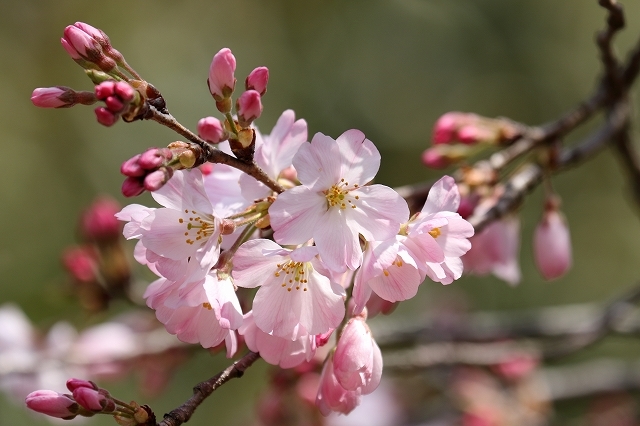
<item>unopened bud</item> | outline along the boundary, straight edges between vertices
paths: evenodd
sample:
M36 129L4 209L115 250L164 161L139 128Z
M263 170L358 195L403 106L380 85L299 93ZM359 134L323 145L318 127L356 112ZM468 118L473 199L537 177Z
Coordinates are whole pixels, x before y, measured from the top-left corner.
M32 92L31 101L36 106L44 108L60 108L73 106L74 103L68 101L73 101L73 94L76 92L70 88L62 86L56 86L58 87L37 88Z
M85 73L95 85L98 85L104 82L109 81L113 81L113 78L108 74L102 71L91 69L86 69Z
M155 170L166 162L172 159L173 155L170 149L166 148L151 148L142 153L138 160L138 164L144 169L149 170Z
M570 269L572 262L572 249L569 229L565 219L554 203L551 203L546 209L540 222L535 229L533 242L534 246L534 256L536 265L542 276L547 280L552 280L561 277Z
M238 120L241 127L247 127L256 119L260 117L263 109L260 93L255 90L247 90L239 97L236 103L236 108L238 116Z
M94 110L98 122L104 126L109 127L115 124L118 120L118 115L104 107L99 107Z
M245 81L245 86L246 90L256 90L262 96L266 93L267 89L267 85L269 77L269 71L267 67L258 67L253 70L248 76Z
M443 144L452 142L456 137L456 133L458 128L466 123L468 114L459 112L448 112L440 117L435 123L433 133L433 144Z
M143 193L145 189L143 184L143 180L139 178L129 176L125 180L122 185L121 190L122 194L126 197L131 197L139 195Z
M161 188L172 177L173 173L173 169L166 167L161 167L161 168L148 174L144 179L144 189L151 191L155 191Z
M93 27L91 25L81 22L77 22L73 25L86 33L94 39L102 48L105 54L113 59L119 63L125 62L122 54L112 47L108 36L103 31Z
M220 101L231 96L234 90L236 81L234 74L236 67L236 60L230 49L224 48L214 55L210 68L208 79L208 84L210 92L216 101Z
M121 233L121 228L120 223L115 216L121 209L120 205L114 200L110 198L100 198L93 203L84 213L81 220L81 230L85 237L91 240L108 240L117 239Z
M90 411L95 412L111 413L117 408L114 400L106 396L100 391L86 387L79 387L73 390L73 397L82 407Z
M203 139L210 143L215 144L228 139L228 134L224 128L221 121L214 117L206 117L199 120L197 127L198 135Z
M89 246L83 246L81 247L74 247L66 249L62 256L62 261L63 265L69 274L77 281L83 283L95 282L97 278L98 262L97 257L94 251Z
M422 155L422 161L424 165L430 168L437 169L442 169L447 167L452 163L446 156L441 153L441 150L436 147L432 147L424 151Z
M72 392L77 388L84 387L89 388L94 390L98 390L99 388L94 382L80 379L73 378L68 380L67 381L66 385L68 390Z
M121 166L120 170L123 175L133 177L139 177L143 176L146 172L140 165L138 162L142 154L138 154L133 157L125 161Z
M67 420L74 418L77 414L79 409L78 403L69 396L57 393L57 392L49 390L38 390L27 395L25 401L28 408L32 410L52 417L61 418Z

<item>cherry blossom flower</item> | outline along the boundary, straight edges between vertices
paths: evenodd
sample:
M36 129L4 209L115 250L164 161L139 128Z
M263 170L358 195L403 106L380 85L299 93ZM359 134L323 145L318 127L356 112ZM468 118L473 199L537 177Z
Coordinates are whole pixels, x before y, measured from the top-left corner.
M320 334L338 326L344 316L343 289L318 272L318 267L323 268L316 256L318 251L316 247L302 247L292 251L284 249L270 240L258 239L246 242L239 248L234 257L233 277L237 286L248 288L260 287L253 302L253 317L257 326L266 333L270 333L276 336L295 340L299 334L299 327L303 327L310 335Z
M177 171L172 179L160 189L152 193L153 198L165 208L150 209L139 205L127 206L117 215L118 219L128 221L123 232L128 239L139 238L141 243L146 249L148 261L162 262L165 258L171 263L185 265L188 258L192 258L201 266L202 276L217 262L219 254L221 220L214 213L213 207L204 189L202 175L198 169L188 171ZM149 260L150 255L157 255L153 260Z
M380 154L371 141L365 138L364 133L354 129L345 132L335 140L320 133L316 134L310 144L303 144L293 158L293 165L297 171L301 185L290 189L280 194L269 210L275 240L281 244L302 244L313 238L323 261L330 269L340 272L348 268L354 270L360 265L362 257L359 239L360 233L368 241L389 239L397 233L401 224L408 219L409 211L406 202L391 188L381 185L366 185L374 178L380 166Z
M206 348L216 346L225 340L228 349L235 344L235 336L230 336L242 323L242 313L231 278L221 279L217 276L217 271L213 270L202 279L196 281L184 283L177 283L162 277L151 284L147 289L144 295L148 306L156 310L156 317L162 322L169 333L174 334L182 341L188 343L199 343Z
M315 354L316 349L315 336L308 334L303 326L299 326L294 340L276 336L264 332L257 327L251 311L244 315L244 320L242 325L238 331L244 337L246 345L251 351L258 352L265 361L273 365L278 365L283 368L291 368L300 364L305 361L310 361Z

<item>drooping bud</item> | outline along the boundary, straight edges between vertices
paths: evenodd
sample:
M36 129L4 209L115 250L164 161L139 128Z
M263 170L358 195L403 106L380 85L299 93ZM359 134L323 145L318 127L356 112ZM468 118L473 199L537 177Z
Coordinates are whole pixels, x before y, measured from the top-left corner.
M198 135L203 139L210 143L215 144L227 140L229 136L227 131L224 128L221 121L214 117L206 117L199 120L197 127Z
M572 262L572 251L570 235L568 226L564 217L559 210L559 201L554 197L547 200L543 217L534 232L534 257L536 265L542 276L547 280L552 280L561 277L570 269Z
M133 177L140 177L144 175L145 171L138 162L142 154L138 154L133 157L125 161L121 166L120 170L123 175Z
M262 112L263 108L261 101L261 97L259 92L255 90L247 90L237 99L236 106L238 117L238 121L241 127L248 127L255 119L259 118Z
M25 401L28 408L32 410L49 416L68 420L76 417L79 408L78 403L67 395L60 394L54 391L48 390L38 390L27 395Z
M121 190L122 194L126 197L133 197L139 195L143 193L145 189L142 179L134 177L128 176L124 181L122 185Z
M99 107L94 110L96 117L97 121L104 126L109 127L113 125L117 122L119 117L114 113L108 109L104 107Z
M208 79L208 84L210 92L216 101L221 101L226 98L230 97L234 90L236 81L234 74L236 67L236 61L234 56L229 48L224 48L214 55L210 68Z
M173 169L166 167L161 167L161 168L148 174L144 179L144 189L151 191L155 191L161 188L172 177L173 173Z
M262 96L266 93L267 89L267 85L269 77L269 71L267 67L258 67L253 70L248 76L245 81L245 86L246 90L256 90Z

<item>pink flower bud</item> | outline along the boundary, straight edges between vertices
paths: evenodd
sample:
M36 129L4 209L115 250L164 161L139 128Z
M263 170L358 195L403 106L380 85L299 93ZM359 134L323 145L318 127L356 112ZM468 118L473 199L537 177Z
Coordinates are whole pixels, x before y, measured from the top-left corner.
M209 70L208 83L210 92L217 101L220 101L231 96L234 90L236 81L234 74L236 67L236 60L230 49L226 48L223 48L214 56Z
M206 117L199 120L197 127L198 135L205 140L210 143L215 144L227 139L228 135L223 126L220 120L214 117Z
M316 405L324 416L328 416L332 411L347 414L359 405L361 397L360 391L355 390L349 391L344 389L338 382L334 373L333 362L330 358L325 364L322 371L316 399Z
M455 138L457 129L466 121L466 116L467 114L459 112L450 112L441 116L436 122L434 126L433 135L432 139L434 144L443 144L452 142Z
M246 90L256 90L262 96L266 93L267 89L267 85L269 77L269 71L267 67L258 67L253 70L248 76L245 81L245 86Z
M88 60L92 62L97 59L102 55L102 50L98 42L96 41L88 34L81 29L72 25L65 27L63 38L77 53L81 58Z
M452 163L447 157L443 155L437 147L433 147L425 150L422 155L422 161L424 165L430 168L438 169L442 169L447 167Z
M261 115L263 108L260 94L254 90L247 90L237 99L236 107L239 122L242 127L246 127Z
M92 282L96 280L96 272L98 268L96 255L90 247L73 247L65 250L62 257L62 261L65 268L72 277L79 282Z
M572 250L569 230L565 219L557 209L547 209L543 214L543 218L534 231L534 256L537 267L543 277L547 280L552 280L561 277L570 269L572 262Z
M117 114L123 112L125 108L125 104L119 99L118 98L113 96L110 96L105 99L105 104L107 108L107 109Z
M460 128L457 133L457 137L460 142L471 145L481 142L497 143L500 137L499 128L492 128L486 127L476 124L467 125Z
M36 106L44 108L54 108L69 107L73 105L73 95L75 92L69 88L61 86L56 86L58 87L37 88L32 92L31 101Z
M90 388L91 389L98 390L99 388L94 382L80 379L72 378L66 382L67 389L72 392L76 389L82 387Z
M155 191L159 189L172 177L173 173L173 169L164 167L151 173L150 173L145 177L143 185L146 190L151 191Z
M135 89L129 84L125 82L117 82L114 86L114 91L116 95L126 102L130 102L134 100L135 94Z
M27 395L25 401L28 408L32 410L49 416L68 420L76 417L79 408L77 403L67 395L60 394L54 391L48 390L38 390Z
M368 394L374 391L379 384L382 372L382 356L379 348L372 336L369 328L362 317L353 317L346 325L339 339L333 359L335 377L340 385L346 390L360 390L362 394Z
M122 185L121 190L122 194L126 197L131 197L139 195L144 192L145 189L143 184L143 180L139 178L129 176L131 177L126 178Z
M78 28L87 34L95 40L102 48L105 54L113 59L117 62L123 62L124 59L121 53L116 50L112 47L108 36L103 31L91 26L91 25L81 22L77 22L73 25Z
M106 108L102 107L99 107L94 110L98 122L106 127L110 127L118 121L119 116Z
M61 38L61 43L63 47L65 50L73 60L78 61L82 61L82 57L80 55L67 39L63 38Z
M95 86L95 93L98 99L104 100L108 97L113 95L116 83L115 81L111 80L107 80Z
M115 216L121 209L120 205L113 199L104 197L97 200L82 214L81 225L82 232L88 239L95 240L115 239L119 238L121 231L120 223Z
M172 152L168 149L164 148L163 149L157 148L151 148L142 153L138 160L138 164L144 169L149 170L154 170L164 164L167 160L171 160L173 156Z
M116 407L115 402L110 398L106 396L100 391L86 387L79 387L73 390L73 397L82 407L90 411L97 412L103 412L108 413L114 411Z
M133 177L140 177L146 174L145 170L137 163L140 158L142 154L138 154L133 157L125 161L121 166L120 170L123 175Z

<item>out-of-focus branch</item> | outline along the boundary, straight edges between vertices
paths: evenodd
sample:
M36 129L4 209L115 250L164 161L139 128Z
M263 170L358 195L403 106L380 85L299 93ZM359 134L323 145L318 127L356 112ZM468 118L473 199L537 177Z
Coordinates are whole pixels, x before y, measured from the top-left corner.
M164 419L156 426L178 426L188 421L191 417L199 405L218 388L233 378L241 378L245 370L251 366L260 357L259 353L249 352L226 369L211 378L196 385L193 390L193 396L179 407L164 415Z

